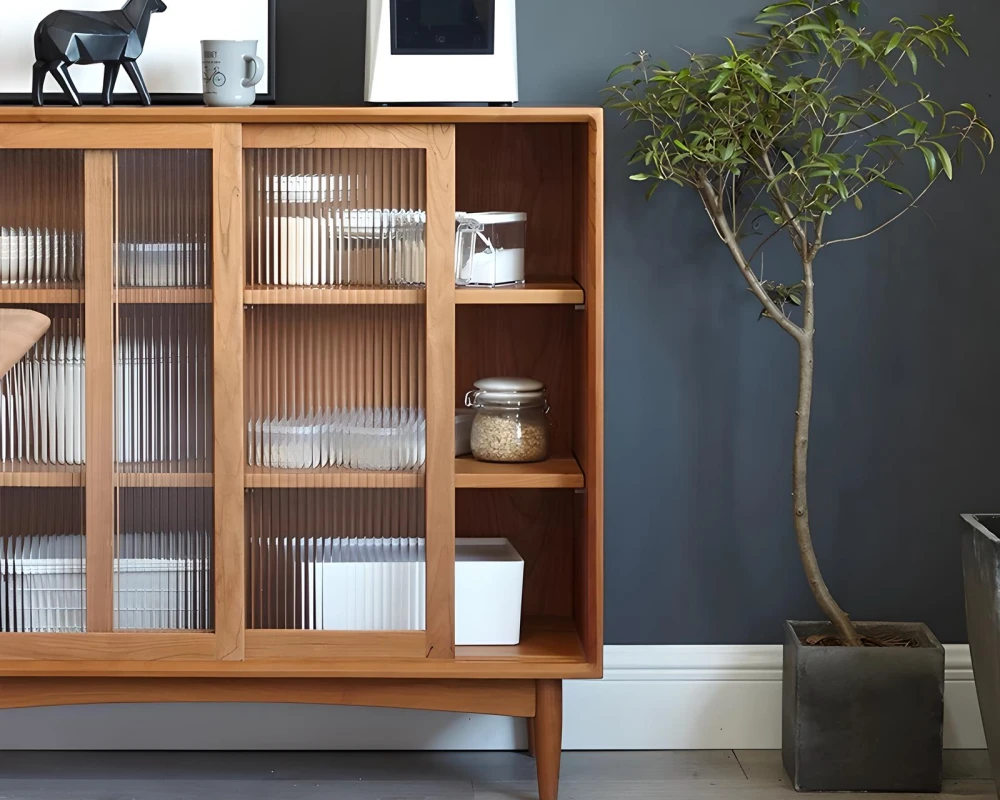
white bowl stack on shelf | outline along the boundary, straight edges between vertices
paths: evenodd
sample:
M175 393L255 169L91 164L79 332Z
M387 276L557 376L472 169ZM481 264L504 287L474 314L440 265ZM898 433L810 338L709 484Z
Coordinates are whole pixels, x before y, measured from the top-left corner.
M83 247L81 234L46 229L24 228L12 228L0 226L0 284L65 284L79 281L81 276L79 270L82 260Z
M265 285L298 286L423 285L426 279L425 211L402 209L365 209L340 207L350 195L350 177L338 175L276 175L266 187L260 229L264 274L258 278Z
M86 608L86 566L84 537L77 535L0 537L0 632L81 632L85 630ZM175 556L116 558L114 592L115 628L119 630L170 630L197 629L197 619L203 618L204 604L211 600L211 576L205 574L201 556ZM204 532L141 534L147 545L163 552L178 551L178 537L191 547L187 552L207 552L208 534ZM123 548L138 552L138 534L125 534L120 537Z
M260 420L250 423L248 449L250 466L283 469L314 469L331 467L377 471L412 470L422 468L426 459L426 420L423 410L403 408L366 408L362 409L336 409L306 417L278 420Z
M301 566L303 623L307 629L355 631L409 631L426 629L426 551L423 539L327 539L299 541L293 549L305 555ZM524 562L507 539L457 539L456 544L456 645L515 645L519 643Z

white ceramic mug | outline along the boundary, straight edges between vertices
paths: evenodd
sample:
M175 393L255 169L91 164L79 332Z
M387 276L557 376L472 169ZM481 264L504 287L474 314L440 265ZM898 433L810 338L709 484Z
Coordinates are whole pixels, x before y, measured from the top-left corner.
M226 40L206 40L202 42L203 58L203 94L205 104L209 106L234 107L252 106L256 98L255 87L264 77L265 63L256 54L257 40L232 41Z

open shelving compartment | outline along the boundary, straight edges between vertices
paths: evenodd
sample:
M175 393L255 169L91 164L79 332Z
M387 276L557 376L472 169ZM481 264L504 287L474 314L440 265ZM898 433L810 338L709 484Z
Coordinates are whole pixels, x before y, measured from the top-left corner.
M354 704L504 714L531 719L543 797L549 800L557 774L562 679L600 677L603 639L603 437L602 112L588 109L78 109L0 110L0 163L0 221L0 306L37 307L55 320L49 335L72 343L62 384L29 390L22 374L0 385L0 708L63 703L249 700ZM553 427L551 458L535 464L489 464L454 456L454 412L475 380L500 374L536 378L547 385ZM456 540L508 538L525 563L518 645L456 645ZM527 212L526 283L512 288L455 288L455 210ZM68 579L56 623L26 624L22 596L9 600L11 540L58 538ZM11 273L10 243L24 250L26 236L48 266L42 275ZM47 426L56 432L56 457L12 455ZM29 560L54 552L29 543ZM11 414L35 402L35 417ZM68 266L47 254L71 254Z

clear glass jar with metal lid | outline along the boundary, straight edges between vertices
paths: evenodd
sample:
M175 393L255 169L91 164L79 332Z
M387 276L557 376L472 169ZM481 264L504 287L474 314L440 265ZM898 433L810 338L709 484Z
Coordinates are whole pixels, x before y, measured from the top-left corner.
M524 378L486 378L475 383L475 389L466 395L466 405L477 412L472 426L471 441L473 456L479 461L506 463L525 463L542 461L549 457L550 427L547 415L549 410L543 382Z

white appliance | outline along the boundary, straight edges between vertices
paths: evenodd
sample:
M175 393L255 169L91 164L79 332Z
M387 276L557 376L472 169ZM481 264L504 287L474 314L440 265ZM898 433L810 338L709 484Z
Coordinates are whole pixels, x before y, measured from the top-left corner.
M506 105L518 102L517 42L515 0L368 0L368 33L366 67L366 102L383 104L483 103Z

